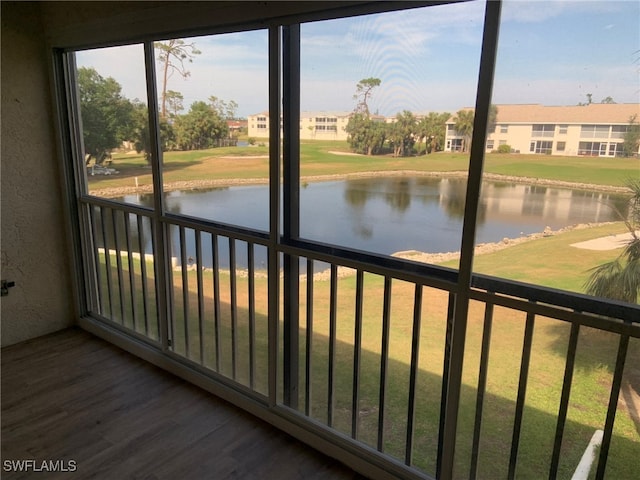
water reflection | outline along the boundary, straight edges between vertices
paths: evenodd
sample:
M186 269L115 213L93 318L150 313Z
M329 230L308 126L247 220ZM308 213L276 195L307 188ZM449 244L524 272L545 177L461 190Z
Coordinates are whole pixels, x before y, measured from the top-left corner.
M301 192L301 237L382 254L406 250L418 250L428 252L459 251L465 202L466 178L381 177L329 182L309 183ZM620 220L615 212L627 209L625 197L617 194L501 182L485 182L482 187L478 216L477 243L493 242L543 231L547 226L555 230L578 223L594 223ZM167 211L261 230L268 231L268 187L262 185L168 192L164 195ZM120 199L128 202L151 206L153 201L152 195L138 195ZM178 251L178 235L172 235L173 251ZM226 240L220 244L224 254ZM237 259L240 265L245 259Z

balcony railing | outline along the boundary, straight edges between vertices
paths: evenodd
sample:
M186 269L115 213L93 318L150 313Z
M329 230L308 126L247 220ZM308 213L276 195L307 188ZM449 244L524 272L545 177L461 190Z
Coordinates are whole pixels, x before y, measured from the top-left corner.
M88 230L86 276L90 315L220 381L237 386L238 391L296 419L298 423L376 461L407 478L440 478L446 408L451 399L449 380L452 336L465 336L464 368L458 413L454 474L455 478L514 478L519 476L570 478L595 430L604 430L596 466L597 478L622 476L637 449L638 405L621 398L638 394L638 374L628 370L640 360L639 310L636 306L601 301L590 297L479 275L473 276L467 331L456 331L453 319L458 284L455 270L299 240L272 245L268 234L179 216L163 216L157 226L150 210L85 196L80 205ZM268 381L273 360L277 363L276 392ZM167 252L159 252L156 235L163 234ZM279 335L271 336L274 321Z

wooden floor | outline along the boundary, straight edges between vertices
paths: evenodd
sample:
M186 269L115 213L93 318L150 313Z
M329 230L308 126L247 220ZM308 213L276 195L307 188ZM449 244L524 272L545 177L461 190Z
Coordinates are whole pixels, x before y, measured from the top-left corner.
M362 478L341 464L307 447L283 433L227 403L79 329L71 329L1 349L2 456L2 479L32 478L161 479L261 479L353 479ZM62 460L67 469L75 464L75 473L17 473L8 471L6 460L34 459L41 470L43 460Z

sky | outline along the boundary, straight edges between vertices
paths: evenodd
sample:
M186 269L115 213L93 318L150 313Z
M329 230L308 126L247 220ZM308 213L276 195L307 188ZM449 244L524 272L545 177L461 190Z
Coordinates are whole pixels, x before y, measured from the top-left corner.
M406 109L415 113L452 112L475 104L485 1L476 0L464 3L301 24L301 109L305 111L352 111L356 103L353 97L359 80L371 77L379 78L382 84L375 89L369 103L370 110L390 117ZM493 95L493 104L538 103L545 105L573 105L587 101L587 94L592 94L594 103L611 96L617 103L640 103L640 1L576 0L506 0L503 4ZM187 38L202 52L185 65L190 74L186 79L176 73L169 78L167 89L183 93L185 112L192 102L213 96L238 103L238 116L245 116L268 110L268 75L267 30ZM131 99L145 99L143 48L141 44L77 52L77 66L92 66L104 77L113 77L121 84L123 95Z

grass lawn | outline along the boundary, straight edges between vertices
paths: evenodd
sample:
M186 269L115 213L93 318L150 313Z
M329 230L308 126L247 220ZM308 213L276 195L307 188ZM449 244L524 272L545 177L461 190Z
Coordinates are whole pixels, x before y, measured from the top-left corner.
M640 159L604 159L593 157L566 157L537 155L487 154L485 161L485 172L495 174L601 185L622 186L628 178L640 176ZM336 175L346 175L351 173L399 171L447 172L468 170L468 154L441 152L426 156L408 157L339 155L331 152L350 152L346 142L302 141L301 146L301 176ZM175 182L217 179L222 180L268 178L268 146L252 146L248 147L228 147L197 151L179 152L165 152L163 180L165 184ZM89 176L89 190L135 186L136 177L140 186L152 184L151 171L142 155L117 154L113 156L112 168L116 168L120 173L110 176Z
M211 271L203 272L204 324L198 323L197 272L188 271L188 322L184 321L181 271L174 272L174 350L184 355L213 368L232 378L232 344L236 345L236 381L249 385L249 360L248 280L238 275L235 335L231 323L230 275L220 274L220 313L217 338L213 322L213 281ZM540 317L535 320L532 356L516 477L535 479L547 477L563 378L570 325ZM503 308L495 308L494 316L478 478L506 478L526 314ZM623 224L613 224L585 230L575 230L476 257L475 271L581 292L583 271L615 256L618 251L596 252L569 247L573 243L625 230ZM603 427L617 345L616 337L583 327L580 334L559 478L570 478L594 430ZM434 475L446 326L447 294L427 287L423 293L418 382L413 459L416 467ZM413 310L414 286L405 282L392 281L389 355L384 432L384 451L403 460L407 421L407 402ZM364 283L361 372L358 439L375 447L377 439L384 278L366 273ZM338 279L333 428L350 435L351 415L356 277L349 276ZM473 302L469 313L455 478L468 478L469 462L484 310L484 305ZM330 281L314 280L313 337L311 348L311 417L327 423ZM639 426L635 424L624 403L618 410L606 477L620 479L634 479L640 444ZM261 276L255 279L256 311L254 336L257 369L254 389L266 393L267 339L267 279ZM300 408L304 409L306 310L306 279L300 286ZM623 386L640 389L640 341L634 338L630 345ZM128 280L127 262L123 262L125 284ZM114 288L115 312L119 312L117 294ZM139 265L134 262L134 270L139 278Z

